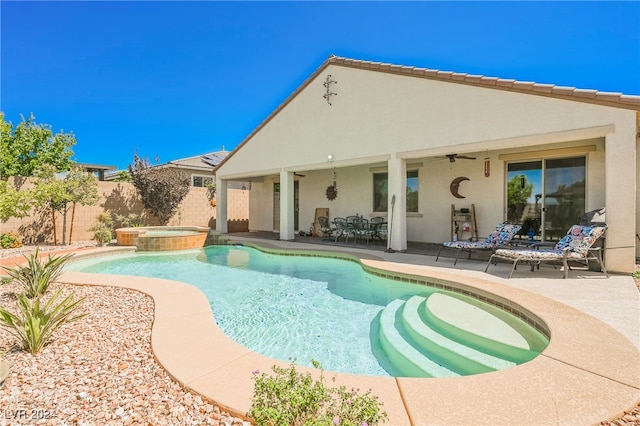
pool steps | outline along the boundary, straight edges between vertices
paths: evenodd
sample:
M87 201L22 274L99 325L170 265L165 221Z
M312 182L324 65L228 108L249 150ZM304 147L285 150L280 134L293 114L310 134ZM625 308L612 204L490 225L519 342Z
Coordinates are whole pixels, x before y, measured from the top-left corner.
M418 377L450 377L488 372L508 368L531 359L539 353L532 347L544 344L521 334L517 318L503 317L501 313L483 310L468 301L437 292L427 296L413 296L407 300L397 299L388 304L379 315L379 338L382 349L398 368L397 374Z
M459 374L441 365L427 357L401 334L400 330L395 326L397 314L405 304L404 300L396 299L390 303L383 309L379 318L380 324L380 340L382 348L394 366L398 368L402 374L415 377L451 377L459 376Z
M421 313L424 319L432 328L456 341L462 342L485 353L520 364L534 358L547 347L549 342L547 338L537 333L533 333L526 323L520 319L492 305L482 304L482 308L477 307L483 302L460 294L453 297L439 293L433 293L422 308Z

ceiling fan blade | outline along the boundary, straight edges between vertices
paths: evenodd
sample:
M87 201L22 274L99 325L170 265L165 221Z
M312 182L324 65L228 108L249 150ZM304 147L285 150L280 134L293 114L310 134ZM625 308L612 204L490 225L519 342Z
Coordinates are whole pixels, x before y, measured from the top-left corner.
M457 158L464 159L475 160L476 158L477 157L473 157L464 155L454 154L456 153L452 154L445 154L447 155L436 157L444 159L447 158L451 163L455 162Z

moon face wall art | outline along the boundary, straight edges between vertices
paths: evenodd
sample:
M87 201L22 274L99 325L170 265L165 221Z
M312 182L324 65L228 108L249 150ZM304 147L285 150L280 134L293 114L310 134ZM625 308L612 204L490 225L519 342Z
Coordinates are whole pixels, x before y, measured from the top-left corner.
M466 197L462 195L459 192L459 187L462 181L469 181L470 179L466 177L462 176L454 179L453 180L450 185L450 190L453 196L461 199Z

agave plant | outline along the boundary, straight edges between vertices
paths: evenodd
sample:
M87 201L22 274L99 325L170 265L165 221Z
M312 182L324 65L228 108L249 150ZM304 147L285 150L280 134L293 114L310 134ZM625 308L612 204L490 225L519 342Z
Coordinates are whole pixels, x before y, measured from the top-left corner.
M30 256L24 255L27 260L26 265L19 265L14 268L2 267L12 279L23 285L24 293L28 298L36 297L45 293L51 283L57 279L60 275L65 262L74 255L70 254L59 256L48 256L48 261L41 261L39 258L39 252L37 248Z
M17 296L19 313L16 315L0 306L0 326L19 340L24 349L33 354L39 352L49 340L55 331L63 325L78 320L87 314L72 316L83 298L74 301L74 293L70 294L59 303L55 303L61 295L62 289L60 289L47 301L42 304L39 296L31 300L23 294Z

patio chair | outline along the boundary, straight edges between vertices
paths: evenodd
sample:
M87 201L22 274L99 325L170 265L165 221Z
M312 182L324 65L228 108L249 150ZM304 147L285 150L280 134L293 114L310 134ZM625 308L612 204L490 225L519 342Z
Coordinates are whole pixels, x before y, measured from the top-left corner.
M569 261L575 261L584 262L588 265L589 260L597 260L601 270L607 278L609 276L602 259L602 247L593 247L594 243L602 236L606 230L607 226L593 226L573 225L568 231L566 235L551 249L519 249L508 249L504 248L498 249L492 255L485 269L485 273L495 258L514 262L508 278L511 278L518 262L523 261L531 263L533 271L533 264L538 265L542 262L562 262L564 279L568 278Z
M357 242L357 239L366 239L367 247L370 239L374 236L376 230L375 226L371 226L370 221L364 218L360 217L352 222L353 231Z
M351 232L350 228L345 218L337 217L332 221L335 226L335 238L334 243L337 243L340 238L345 238L345 245L348 241L349 236Z
M438 261L441 251L445 248L455 249L456 253L454 264L456 266L460 253L463 251L468 251L470 260L471 256L471 252L483 250L495 250L499 247L507 245L521 228L521 224L515 224L501 223L496 228L484 241L458 241L444 242L437 254L436 261Z
M328 237L333 237L334 232L336 232L336 228L331 226L330 225L328 218L325 216L318 216L317 219L320 226L320 232L323 239L332 239L330 238L325 238Z
M386 241L387 233L387 225L386 218L379 216L370 218L369 224L373 231L372 239L377 239L382 242Z

